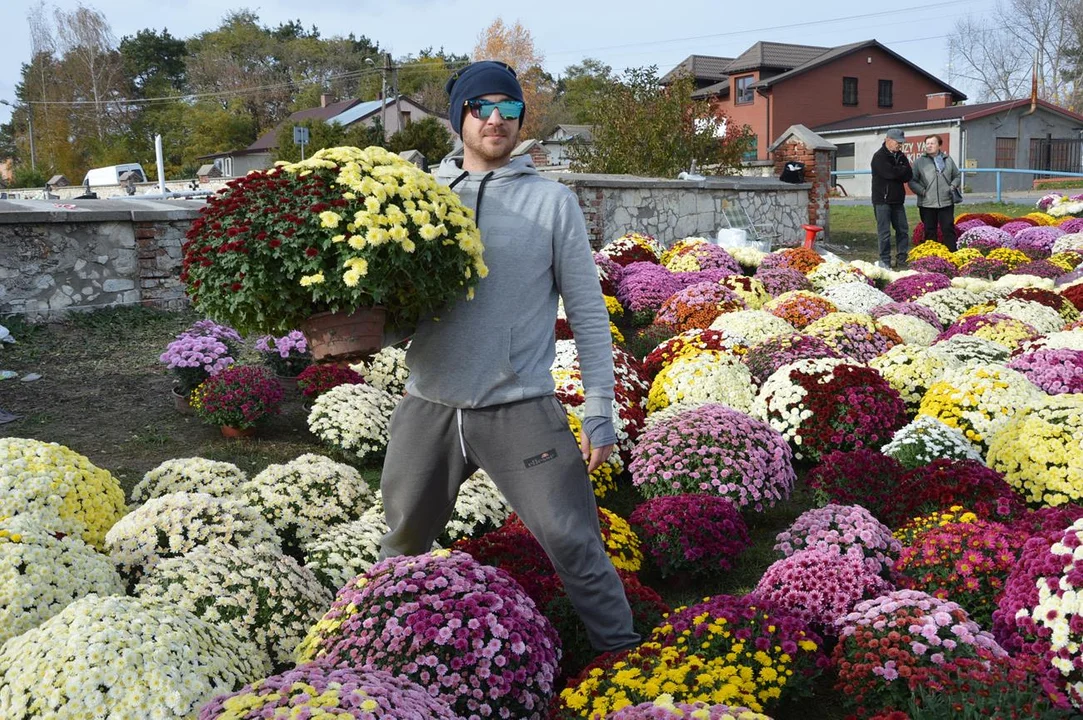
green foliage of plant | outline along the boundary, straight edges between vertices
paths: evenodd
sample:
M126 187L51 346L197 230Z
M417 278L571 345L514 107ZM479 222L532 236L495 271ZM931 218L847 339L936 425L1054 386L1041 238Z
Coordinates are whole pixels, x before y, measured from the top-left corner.
M660 86L656 66L628 69L617 82L604 85L586 103L586 119L593 129L593 142L589 144L574 144L569 147L572 171L629 174L652 177L675 177L694 162L701 173L720 175L735 171L753 138L751 128L734 126L706 100L696 100L691 97L694 87L692 78L684 76L667 86Z
M452 150L452 136L443 123L435 117L431 116L412 122L391 136L388 142L388 149L394 152L401 152L407 150L417 150L422 153L430 164L435 165Z

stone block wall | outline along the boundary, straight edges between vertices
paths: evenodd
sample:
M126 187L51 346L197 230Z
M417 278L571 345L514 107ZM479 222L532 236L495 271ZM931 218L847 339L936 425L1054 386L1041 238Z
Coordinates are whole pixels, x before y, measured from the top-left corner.
M804 234L800 226L808 222L808 184L794 185L771 178L732 177L697 180L666 180L613 175L553 174L554 178L567 185L576 193L585 218L592 247L596 250L625 233L636 231L652 235L667 245L679 239L690 236L715 237L719 228L725 226L724 213L739 206L744 208L755 224L768 226L776 235L775 246L794 246L800 244Z
M60 212L42 207L50 204L29 202L0 202L0 315L19 314L34 320L49 319L70 310L139 304L165 309L179 309L188 303L180 282L181 246L196 209L192 206L178 209L163 202L164 208L117 209L103 206L102 201L78 201L81 208ZM94 209L85 209L84 203L91 203Z

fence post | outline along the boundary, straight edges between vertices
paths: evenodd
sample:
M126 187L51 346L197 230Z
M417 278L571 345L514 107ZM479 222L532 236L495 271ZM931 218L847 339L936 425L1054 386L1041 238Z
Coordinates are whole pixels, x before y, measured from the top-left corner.
M1002 203L1001 190L1001 182L1002 174L998 168L996 174L996 203Z

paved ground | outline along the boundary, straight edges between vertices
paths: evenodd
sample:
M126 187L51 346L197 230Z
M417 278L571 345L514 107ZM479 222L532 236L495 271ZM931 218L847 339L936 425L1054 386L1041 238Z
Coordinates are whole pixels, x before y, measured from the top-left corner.
M1023 191L1021 192L1004 192L1001 199L1004 203L1027 204L1033 204L1047 193L1040 191ZM996 202L996 193L973 193L966 195L963 205L970 203L991 203ZM848 197L846 198L831 198L830 203L838 206L868 205L871 200L867 197ZM910 195L906 200L906 205L916 205L916 198ZM1066 193L1070 191L1059 190L1058 192Z

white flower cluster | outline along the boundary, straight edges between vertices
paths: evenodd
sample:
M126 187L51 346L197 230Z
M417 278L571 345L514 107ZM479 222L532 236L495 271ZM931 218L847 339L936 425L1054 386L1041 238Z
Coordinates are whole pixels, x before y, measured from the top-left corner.
M768 253L753 247L748 246L746 247L729 247L723 248L744 268L758 268Z
M913 421L896 431L891 440L880 449L883 454L893 458L908 469L926 465L938 459L967 459L982 462L983 458L976 448L957 430L932 417L925 415L918 415Z
M359 519L333 527L310 542L305 549L306 567L310 569L325 587L337 591L351 579L366 572L378 559L381 539L389 531L382 506L378 505L363 512Z
M897 272L863 260L853 260L848 264L860 271L870 279L877 283L881 281L885 285L901 277L915 273L909 270Z
M948 368L957 366L960 362L949 355L937 355L920 346L903 344L896 346L870 361L869 365L880 373L884 378L901 396L911 414L916 413L922 398L932 384L940 379Z
M574 340L557 340L555 344L555 358L550 370L569 370L578 368L578 358L577 349Z
M616 445L623 459L629 457L637 438L632 436L629 432L629 422L621 412L622 408L619 402L614 398L612 405L612 418L617 439ZM577 370L554 368L551 371L558 389L561 393L572 393L581 398L585 398L585 389L582 383L581 373ZM581 423L585 415L585 403L581 402L576 405L564 402L563 406L568 415L577 417Z
M312 572L291 558L268 548L236 548L225 546L202 546L180 557L164 559L136 586L136 596L180 608L254 643L272 664L278 666L292 663L294 650L330 606L333 597Z
M1083 233L1068 233L1056 238L1052 248L1052 253L1055 254L1071 250L1083 250Z
M490 477L482 470L478 470L468 478L460 487L453 514L445 530L445 535L449 542L468 537L476 537L491 529L501 526L511 513L511 507Z
M783 366L777 370L764 382L752 404L750 414L766 422L783 435L790 444L795 447L794 456L799 459L805 457L800 448L804 440L799 431L803 421L812 415L812 411L808 409L804 401L807 393L803 387L791 380L791 374L795 372L819 375L826 379L837 366L848 364L846 360L826 358L800 360Z
M823 297L831 301L836 307L839 312L869 314L874 308L893 302L892 298L880 290L861 282L848 282L827 287L820 292Z
M84 543L78 536L68 535L58 538L27 515L0 519L0 644L34 627L61 611L72 602L90 593L107 595L124 593L124 585L109 558Z
M960 334L935 344L929 347L929 352L945 361L953 364L977 362L982 363L1001 363L1007 360L1010 352L1004 345L978 336Z
M981 302L982 298L974 292L960 287L949 287L922 295L914 301L932 310L936 314L939 321L946 327L954 323L961 314L971 307Z
M788 322L768 312L761 310L745 310L735 312L725 313L717 317L710 326L710 330L722 330L744 338L750 346L779 335L784 335L796 332L795 328Z
M1042 349L1060 349L1083 350L1083 330L1077 329L1053 333L1026 343L1020 348L1020 354Z
M131 512L114 525L106 537L106 549L124 574L136 579L149 570L161 559L182 555L201 545L224 544L238 547L266 545L278 550L282 542L273 529L256 509L237 499L215 497L205 493L191 493L179 492L153 499Z
M819 265L806 275L816 291L820 292L831 286L852 283L866 283L866 279L858 269L848 263L828 261Z
M406 365L407 349L388 346L376 353L370 361L351 365L351 369L361 375L367 383L384 391L396 398L400 398L405 392L406 382L409 376L409 371Z
M934 326L922 319L911 315L903 314L890 314L876 319L882 325L895 331L906 344L920 346L930 346L935 342L939 332Z
M651 388L648 401L648 411L652 413L674 403L720 403L745 413L749 411L754 397L755 385L748 368L736 357L719 351L707 350L691 354L678 356L657 375Z
M252 644L181 609L130 597L87 595L37 627L0 646L0 718L51 718L55 720L75 720L90 718L188 720L197 716L200 707L217 695L231 691L268 673L271 668Z
M285 464L272 464L241 486L240 495L251 505L257 508L287 544L301 546L334 525L356 519L371 500L372 491L359 472L353 467L316 454L305 454Z
M354 454L362 461L377 457L385 452L389 438L388 425L398 399L372 385L344 384L331 389L317 398L308 417L308 425L311 432L329 445Z
M1052 217L1060 217L1077 216L1083 214L1083 202L1075 200L1068 196L1063 196L1056 200L1045 212Z
M999 301L993 313L1002 314L1030 325L1043 335L1059 332L1065 328L1065 320L1056 310L1040 303L1016 298Z
M993 436L1014 417L1025 409L1044 394L1021 373L997 364L984 364L975 362L948 369L940 379L931 385L920 403L919 413L936 418L948 425L959 429L969 441L981 447L983 454Z
M1083 704L1083 682L1075 666L1079 659L1083 634L1072 628L1083 612L1080 602L1080 590L1069 578L1078 574L1079 555L1078 546L1072 547L1062 541L1053 544L1050 548L1050 553L1063 559L1063 571L1060 577L1049 578L1041 577L1038 581L1038 601L1032 611L1024 608L1017 612L1017 617L1030 615L1036 625L1048 629L1051 654L1050 663L1066 678L1068 694L1077 709ZM1083 537L1083 520L1078 520L1065 530L1065 537L1072 534L1078 539ZM1058 589L1052 590L1050 585Z
M167 460L145 474L143 478L132 490L132 499L137 504L141 504L153 498L176 492L201 492L220 497L228 497L234 494L239 486L247 480L247 474L233 463L210 460L198 457Z

